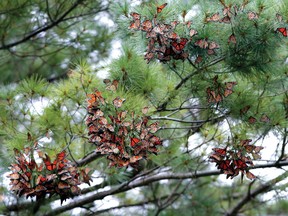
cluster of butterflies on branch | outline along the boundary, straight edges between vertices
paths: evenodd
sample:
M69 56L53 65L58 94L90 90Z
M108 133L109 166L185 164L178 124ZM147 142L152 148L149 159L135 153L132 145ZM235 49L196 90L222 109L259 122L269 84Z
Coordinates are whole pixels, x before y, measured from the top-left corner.
M158 150L157 148L162 145L162 140L154 134L159 130L158 122L154 122L148 125L149 117L145 115L148 111L148 107L144 107L142 110L142 116L136 116L134 112L129 113L121 108L125 100L118 96L110 102L102 96L102 92L95 90L94 94L88 94L88 108L87 106L88 116L85 122L88 128L89 142L95 144L96 148L96 152L99 152L104 155L107 155L107 158L110 162L109 166L124 167L130 166L138 170L139 161L146 158L150 153L157 154ZM106 90L115 92L119 82L116 80L112 81L106 78L104 82L106 85ZM111 112L105 112L108 108ZM115 111L111 113L113 109Z
M10 179L11 191L15 192L20 198L23 194L26 198L31 197L36 197L36 200L43 198L48 194L50 197L55 194L60 195L61 203L66 199L80 194L81 189L77 186L84 182L90 185L91 179L88 174L89 170L86 169L79 171L76 164L66 158L66 151L59 152L53 162L52 162L49 156L45 153L36 148L35 144L33 148L27 147L22 150L14 149L15 157L15 162L10 165L11 173L7 177ZM38 156L41 162L35 160L36 155ZM36 150L38 154L35 154Z
M130 15L132 16L133 20L128 28L135 30L141 30L146 32L146 37L148 41L147 51L144 58L146 59L148 64L155 56L160 62L167 62L172 59L179 60L184 60L188 58L189 54L186 52L184 50L188 43L192 41L193 37L198 34L197 30L190 28L192 23L191 21L184 22L183 25L188 29L190 38L180 37L175 31L176 27L179 23L178 21L174 21L169 24L159 22L157 19L157 15L166 7L167 3L157 7L156 14L152 20L147 19L141 22L141 16L139 13L133 12ZM215 49L218 49L220 46L216 42L212 41L208 41L208 38L199 39L194 42L194 46L203 49L207 50L208 55L212 55L215 54ZM200 63L202 60L202 56L198 55L194 63Z
M235 81L231 82L226 82L225 81L224 86L220 83L218 81L218 76L216 75L213 79L213 86L207 88L206 90L208 101L208 103L218 103L222 101L223 99L223 98L227 97L233 93L233 87L238 84Z
M250 109L251 107L252 106L248 105L246 106L241 109L240 110L240 116L245 116ZM259 122L268 123L270 122L270 119L264 112L259 119ZM249 116L248 119L249 124L256 124L254 123L258 122L257 118L253 117L255 116L249 115L251 116L247 115Z
M263 148L263 147L250 144L251 139L245 139L247 140L242 140L237 144L237 148L229 148L228 145L224 148L212 148L213 151L209 158L211 162L216 163L216 167L222 171L227 177L232 179L240 173L241 173L243 179L244 173L247 178L252 180L256 178L254 174L249 171L249 167L253 167L254 165L251 159L260 159L261 157L259 153Z
M146 38L148 38L148 42L147 51L145 58L148 63L155 57L162 62L170 61L171 58L176 59L180 59L184 60L188 57L188 53L183 51L188 41L188 38L180 38L178 34L174 32L175 28L180 23L177 21L173 21L172 23L168 24L163 23L159 23L157 19L157 14L161 13L164 8L166 7L167 3L166 3L158 7L157 8L156 14L152 20L145 19L142 23L141 19L141 15L137 13L133 12L130 15L132 16L133 20L130 25L129 29L140 30L146 32Z
M190 37L181 37L175 32L176 26L181 22L173 21L169 24L161 22L157 20L158 14L168 5L166 3L156 7L156 12L152 20L149 19L141 20L141 14L134 12L130 14L133 19L130 24L129 29L136 30L140 30L146 33L146 37L148 40L147 50L145 57L148 63L154 58L158 59L161 62L167 62L172 59L179 60L184 60L189 57L189 53L185 49L188 43L190 43L198 33L198 31L194 29L190 29L192 22L190 21L181 23L186 27ZM246 5L244 3L240 6L229 6L223 5L223 16L218 12L210 16L206 17L205 22L215 22L227 24L230 24L234 17L236 17L238 13L243 12ZM220 48L219 44L213 41L210 41L206 38L200 38L193 43L194 47L198 47L205 50L206 48L208 56L216 54L216 49ZM253 21L259 19L259 14L250 10L247 14L247 18ZM236 44L237 40L233 31L232 33L228 38L228 44ZM287 27L280 27L275 30L281 33L285 37L287 37ZM199 64L203 59L203 55L199 54L195 58L195 64ZM283 18L280 14L276 13L277 21L282 22Z

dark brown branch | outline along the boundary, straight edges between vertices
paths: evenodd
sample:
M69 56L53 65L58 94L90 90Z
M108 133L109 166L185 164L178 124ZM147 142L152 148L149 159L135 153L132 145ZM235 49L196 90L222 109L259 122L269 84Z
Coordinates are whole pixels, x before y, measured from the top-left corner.
M288 171L286 171L286 172L279 176L271 180L260 186L254 190L249 193L245 196L231 209L226 213L226 216L236 216L243 206L247 204L249 201L253 199L258 195L262 193L270 191L275 184L287 178L288 176Z
M226 115L223 115L212 119L202 120L187 121L179 119L174 118L170 118L166 116L160 117L153 117L150 119L155 120L165 120L178 122L185 123L191 123L189 124L198 123L204 123L217 120L225 118Z
M32 38L39 34L40 33L48 30L59 24L61 22L62 22L65 17L75 9L76 9L78 5L85 1L86 0L77 0L65 13L56 20L54 21L56 22L51 22L51 23L44 26L31 33L25 37L15 42L8 44L3 44L0 48L0 50L7 49L8 49L15 46L27 41Z
M86 197L80 198L66 205L55 208L50 212L44 215L46 216L53 216L72 209L93 202L93 201L102 199L108 196L124 192L130 190L134 188L145 186L151 183L166 179L190 179L190 178L194 179L204 177L218 175L222 173L218 171L205 171L185 173L163 173L157 174L150 176L145 176L138 178L131 182L127 183L123 183L120 185L108 190L99 192ZM255 165L252 169L272 167L288 166L288 161L283 161L278 164L274 163L265 164L261 165Z
M204 67L199 68L186 76L187 77L182 78L180 82L174 87L174 90L177 90L181 88L189 79L198 74L209 67L210 67L222 61L227 57L225 56L223 56L219 58L214 60L208 64L203 66ZM163 111L165 110L168 103L175 96L169 96L162 104L158 106L157 111Z
M285 152L287 144L288 144L287 140L288 132L286 127L284 130L283 144L282 142L281 156L280 154L279 158L276 163L282 161L285 156Z
M118 209L124 208L128 208L133 207L146 205L152 203L153 203L160 199L161 200L167 199L168 195L164 195L166 196L163 196L159 198L157 198L157 200L153 199L140 202L133 204L125 204L113 207L100 210L93 212L93 214L87 213L89 214L84 214L84 216L95 215L96 215L113 210ZM174 193L168 196L176 197L174 196L179 196L182 194Z
M99 158L105 156L99 152L96 152L94 151L92 152L91 153L87 155L83 158L77 161L76 162L77 166L80 167L85 165Z

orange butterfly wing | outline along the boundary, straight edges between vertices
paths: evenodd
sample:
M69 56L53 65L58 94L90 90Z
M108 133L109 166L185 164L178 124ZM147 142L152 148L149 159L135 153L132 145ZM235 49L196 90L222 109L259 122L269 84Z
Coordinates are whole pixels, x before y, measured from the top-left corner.
M225 156L226 154L226 149L218 148L213 148L212 150L217 154L222 155L220 156Z
M57 159L58 161L62 161L66 156L66 155L65 151L60 152L62 153L57 154Z
M219 169L224 170L228 170L230 167L230 162L232 161L228 160L223 160L222 162L221 160L218 166Z
M188 41L188 39L186 38L181 38L181 40L178 44L176 41L174 41L171 43L173 51L177 53L181 52L184 48L186 45Z
M217 22L221 19L220 18L219 12L212 15L212 16L207 18L206 21L208 22L212 22L210 21L214 22Z
M135 12L133 12L129 14L133 17L134 20L139 20L141 17L141 15Z
M157 13L161 13L163 9L167 6L168 3L165 3L159 6L157 6Z
M133 147L142 140L138 139L139 138L131 138L131 144L130 142L131 147Z
M51 163L50 157L46 154L45 153L46 158L43 158L43 161L45 165L47 170L51 171L55 169L56 168L55 164Z
M287 35L287 29L283 27L279 28L277 28L277 32L278 31L285 37L287 37L288 33Z

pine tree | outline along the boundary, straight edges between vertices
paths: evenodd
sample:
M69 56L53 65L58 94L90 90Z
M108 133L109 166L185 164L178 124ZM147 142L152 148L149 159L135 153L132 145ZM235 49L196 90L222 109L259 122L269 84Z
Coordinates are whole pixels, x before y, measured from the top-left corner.
M138 5L128 1L101 3L80 0L55 3L36 1L31 4L23 0L13 4L3 3L3 10L11 22L5 21L7 28L16 24L14 10L22 14L18 22L19 31L9 32L6 28L1 29L3 54L9 63L2 67L3 77L0 94L0 128L2 174L8 175L12 192L6 186L2 186L5 205L1 207L3 212L10 214L14 212L30 215L55 215L81 207L81 214L135 215L236 215L243 212L248 215L265 214L266 208L259 208L265 200L261 195L271 191L285 191L287 175L287 146L288 107L287 36L288 8L284 1L245 0L185 1L140 1ZM101 68L99 60L108 56L108 47L118 39L122 44L121 56ZM101 16L105 10L118 27L112 30L92 21L94 12ZM269 178L257 170L267 170L272 167L282 168L282 172L267 174ZM49 53L48 58L39 71L40 62L35 62L45 53ZM18 72L20 53L25 51L22 72ZM102 208L101 203L108 197L113 197L107 208ZM104 80L97 76L104 68L108 75ZM73 63L65 67L65 74L62 67L67 58ZM91 61L92 54L99 53L99 57L95 62ZM51 202L60 200L59 205L52 208ZM90 38L95 27L97 32L96 37ZM41 16L48 19L48 24L43 22ZM31 19L30 13L40 15ZM267 211L275 209L272 204ZM24 28L29 34L22 34ZM34 52L32 60L28 57ZM67 39L67 47L63 42ZM48 41L47 47L42 45Z

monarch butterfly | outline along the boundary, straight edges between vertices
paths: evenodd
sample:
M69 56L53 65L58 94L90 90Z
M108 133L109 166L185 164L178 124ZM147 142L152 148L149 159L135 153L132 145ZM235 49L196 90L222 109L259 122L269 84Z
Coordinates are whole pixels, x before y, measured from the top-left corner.
M230 166L231 160L222 160L224 161L220 161L220 163L219 163L217 168L222 170L226 170L230 169Z
M252 106L248 105L246 106L241 109L240 110L240 115L246 114L251 107Z
M246 177L251 180L255 179L256 177L254 174L248 171L246 171Z
M223 148L213 148L212 150L217 154L222 155L220 156L225 156L226 154L226 148L222 149Z
M154 57L154 53L152 52L147 52L144 57L144 60L148 60L147 61L148 64L152 59Z
M129 14L133 17L134 22L136 20L140 20L141 16L141 15L135 12L133 12Z
M51 162L50 157L46 154L45 153L46 158L43 158L43 161L45 165L47 170L51 171L55 169L56 168L56 164L52 163Z
M138 139L140 138L130 138L130 142L131 140L130 145L132 147L133 147L142 140Z
M254 152L255 146L251 145L247 145L243 148L245 148L246 152L251 153L252 153L253 150Z
M68 183L61 181L58 183L58 188L61 189L66 189L71 187Z
M159 6L157 6L157 13L161 13L163 9L167 6L168 3L165 3Z
M266 123L270 122L270 118L265 114L263 114L260 119L261 122L266 122Z
M256 153L258 153L263 149L265 148L261 146L255 146L254 151Z
M257 13L251 11L249 12L248 13L248 19L251 20L258 19L259 17Z
M246 162L240 159L236 160L234 160L233 163L237 168L241 169L245 169L247 166L247 164L245 163Z
M149 20L145 20L141 25L141 30L148 32L152 30L152 22Z
M138 30L140 27L141 22L140 21L138 18L136 21L135 19L133 23L132 21L129 27L130 29L134 29Z
M206 49L209 45L206 38L205 39L201 39L196 41L194 44L196 46L198 46L203 49Z
M209 43L208 48L212 50L215 49L219 48L220 47L216 42L212 41L210 42Z
M277 32L278 31L285 37L287 37L287 31L286 27L280 27L282 28L277 28Z
M216 52L212 49L208 49L207 52L208 55L214 55Z
M227 6L225 6L225 8L223 9L223 13L224 17L226 15L228 18L231 17L232 13L231 15L231 8Z
M235 84L236 86L237 82L227 82L225 83L226 87L224 91L224 96L226 97L233 93L233 90L232 90Z
M208 96L208 102L210 103L212 102L217 103L223 100L222 96L219 94L216 95L215 91L212 91L209 86L206 91Z
M191 29L189 33L190 37L192 37L197 34L198 34L197 30Z
M174 32L168 32L170 33L166 34L167 38L175 40L179 39L179 36Z
M152 31L153 31L157 34L164 34L164 32L169 32L172 28L172 26L167 24L159 24L155 26Z
M116 108L120 108L125 100L126 99L121 99L120 97L116 97L113 101L113 104Z
M116 91L116 90L118 87L119 81L117 80L113 80L112 84L110 80L110 82L106 84L106 88L105 89L109 91Z
M248 122L251 124L253 124L257 122L257 119L251 116L248 118Z
M212 22L210 21L214 22L218 22L220 19L220 17L219 12L214 14L210 17L206 18L207 23L208 22Z
M66 155L65 151L60 152L62 153L57 154L57 159L58 161L62 161L65 157Z
M231 34L228 39L228 44L230 44L230 42L234 44L236 44L237 41L235 35L233 34Z
M179 53L183 50L186 45L188 41L188 39L186 38L181 38L180 42L178 43L175 41L174 40L171 44L172 48L175 53Z
M228 15L224 17L220 20L220 22L228 24L231 23L230 17Z
M179 23L179 21L173 21L172 20L171 25L174 30ZM190 23L190 25L191 25L191 24ZM189 27L188 26L188 28L189 28Z
M189 54L190 53L184 52L182 53L173 55L173 59L178 60L184 60L188 58Z
M203 58L202 56L198 55L195 61L195 64L198 64L202 62Z

